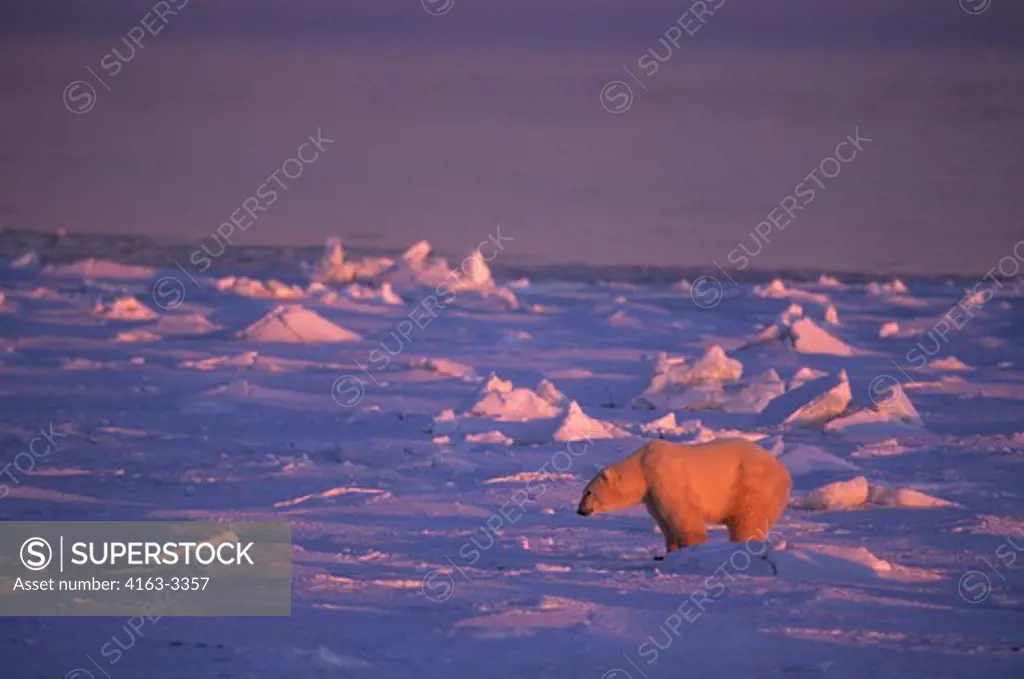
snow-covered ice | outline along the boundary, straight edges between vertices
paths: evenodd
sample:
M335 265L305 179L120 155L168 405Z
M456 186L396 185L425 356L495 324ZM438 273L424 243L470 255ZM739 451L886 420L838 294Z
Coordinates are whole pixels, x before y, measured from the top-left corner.
M1019 470L1024 461L1024 296L1009 285L920 365L907 364L907 351L971 286L914 279L867 288L855 274L764 284L739 283L714 309L698 309L684 288L666 283L572 282L529 271L531 282L511 285L478 254L446 262L425 241L392 258L353 258L336 240L317 264L231 270L189 288L181 308L161 309L151 293L157 268L98 261L0 271L0 406L9 476L0 481L0 513L4 520L282 520L293 525L293 603L288 618L161 618L112 665L97 651L116 634L127 647L126 619L2 618L3 678L98 677L148 679L338 677L590 677L615 679L802 675L947 678L1019 675L1024 523ZM654 561L664 544L643 508L585 520L574 515L581 489L597 470L658 437L685 442L744 436L771 450L794 475L792 504L766 541L730 545L722 528L711 528L708 543ZM415 305L464 262L459 289L422 328L409 320ZM66 436L28 472L16 471L15 457L49 424ZM886 320L923 334L878 337ZM608 323L620 311L636 323Z

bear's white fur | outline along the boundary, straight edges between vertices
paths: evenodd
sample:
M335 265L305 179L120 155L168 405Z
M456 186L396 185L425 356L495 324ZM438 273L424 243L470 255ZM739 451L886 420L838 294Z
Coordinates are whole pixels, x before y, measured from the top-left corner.
M726 524L733 542L755 539L764 540L788 503L792 483L790 474L782 464L759 446L745 439L726 439L695 445L683 445L660 440L648 442L629 457L602 470L586 487L577 512L584 516L633 506L642 502L662 530L668 552L705 542L707 523Z

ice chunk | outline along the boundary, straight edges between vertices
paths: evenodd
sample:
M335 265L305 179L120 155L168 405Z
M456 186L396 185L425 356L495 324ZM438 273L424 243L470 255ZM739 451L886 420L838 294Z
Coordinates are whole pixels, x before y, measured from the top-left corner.
M896 321L887 321L879 328L879 338L885 338L899 336L901 333L901 329L899 325Z
M824 316L825 322L831 325L839 325L840 321L838 311L834 305L829 305L826 309Z
M828 510L857 508L869 504L898 508L937 508L955 506L955 504L926 494L911 488L892 488L882 484L869 484L865 476L858 476L846 481L839 481L827 484L811 491L804 496L795 498L790 503L794 508Z
M334 324L316 313L299 305L279 305L262 318L248 327L238 332L236 336L241 339L262 342L346 342L360 339L359 335Z
M858 476L846 481L839 481L827 484L811 491L805 496L791 502L792 506L807 509L846 509L862 506L867 502L869 494L869 485L865 476Z
M344 289L344 293L351 299L356 300L379 301L385 304L392 305L401 305L405 303L401 296L396 293L391 283L385 280L378 289L354 283L347 285Z
M736 359L729 358L724 350L718 345L712 345L694 365L690 373L691 381L702 380L713 380L730 383L738 381L742 375L743 367L741 362Z
M553 383L546 379L541 379L534 391L543 399L552 405L561 408L568 406L571 403L567 396L555 387Z
M34 250L28 250L11 262L10 267L14 269L35 269L39 267L40 263L40 259L38 253Z
M670 413L646 423L640 425L641 432L650 435L666 435L676 434L678 430L677 420L675 414L670 412Z
M472 367L453 360L440 358L412 358L409 364L410 368L430 371L444 377L454 377L469 381L477 378L475 371Z
M827 295L794 288L788 288L781 279L775 278L767 285L754 285L754 295L761 298L782 299L800 299L817 303L823 305L829 305L830 299Z
M571 441L593 440L626 437L628 434L610 423L606 423L586 415L575 401L571 401L567 409L565 415L560 424L552 436L553 440L566 442Z
M497 421L516 422L553 418L561 414L561 409L553 405L532 390L524 388L516 388L509 382L502 380L492 373L467 409L467 413L472 415L491 418Z
M786 388L782 380L774 369L769 370L751 379L748 385L743 388L738 394L732 396L725 402L723 409L729 412L744 413L759 413L775 398L785 392Z
M791 447L786 445L783 454L778 458L793 476L803 475L823 471L852 471L859 470L858 466L847 461L816 446L801 444Z
M47 266L42 269L44 274L57 277L77 277L97 279L146 279L153 278L156 274L156 270L152 267L128 265L110 261L90 258L71 263Z
M931 496L911 488L893 488L882 485L871 485L869 492L868 502L878 505L899 508L938 508L956 506L955 504L945 500Z
M17 311L19 307L14 303L8 300L8 299L4 291L0 291L0 313L12 313Z
M158 333L165 336L202 335L222 329L200 314L169 314L161 316L153 328Z
M298 299L306 296L305 290L297 285L290 285L273 279L262 281L245 277L228 276L214 281L214 287L223 292L230 292L241 296L260 299Z
M975 369L954 356L949 356L944 358L934 360L928 363L928 367L934 370L947 371L970 371Z
M800 367L794 374L789 383L788 388L792 390L797 388L802 385L811 380L827 376L826 372L807 367Z
M820 327L811 319L805 317L794 321L790 327L790 335L794 349L800 353L811 354L820 354L848 356L854 353L852 348L841 340L835 337Z
M648 386L640 396L634 399L631 405L635 408L696 408L719 407L726 402L726 396L722 387L723 382L734 382L741 378L743 367L740 361L728 357L720 346L713 344L693 366L687 366L681 358L671 357L664 353L655 354L652 361L653 375Z
M819 286L835 288L845 288L846 286L834 277L823 273L819 278L818 282Z
M795 389L785 392L771 401L761 413L757 422L763 426L780 425L786 427L818 427L843 413L847 408L852 398L848 377L845 371L840 371L838 375L813 380Z
M867 292L874 296L880 296L900 295L908 293L909 289L903 281L898 278L894 278L890 283L884 283L870 282L866 287Z
M515 443L512 439L499 431L493 430L485 432L466 434L465 440L470 443L504 445L509 446Z
M151 320L157 318L158 314L134 297L122 297L110 302L97 302L93 310L93 314L112 320Z
M822 328L812 320L804 315L804 311L799 305L793 304L780 315L776 323L763 330L750 344L757 344L779 340L787 340L796 352L809 354L819 354L848 356L854 353L851 347ZM838 320L836 315L833 320Z

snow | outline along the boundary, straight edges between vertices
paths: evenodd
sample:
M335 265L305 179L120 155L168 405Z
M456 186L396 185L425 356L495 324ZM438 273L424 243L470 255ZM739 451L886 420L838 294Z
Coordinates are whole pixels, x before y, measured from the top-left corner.
M240 339L259 342L347 342L361 339L358 335L332 323L316 313L299 305L281 305L276 307L258 321L238 332L236 336Z
M191 678L217 674L227 679L401 675L518 677L580 675L618 679L670 676L684 663L688 674L711 677L799 675L956 678L1018 675L1020 636L1010 620L1021 607L1024 502L1019 493L1019 466L1024 462L1022 296L1009 284L919 369L906 360L911 343L876 336L885 319L911 329L928 328L961 297L964 286L906 279L926 310L893 302L893 295L869 295L852 272L842 286L782 281L786 290L826 291L844 324L822 323L827 307L808 299L759 297L742 281L729 301L704 311L668 283L567 282L516 264L533 282L516 290L526 311L513 312L492 293L506 285L500 266L464 278L483 290L465 290L425 328L415 327L398 350L392 336L422 295L391 305L375 293L423 280L437 264L428 244L371 276L310 282L299 304L237 294L241 272L222 264L233 285L189 287L185 304L148 320L106 321L92 314L95 299L133 298L153 310L150 278L54 277L53 271L0 269L0 286L11 308L0 316L0 410L5 438L0 505L5 520L284 520L293 524L293 602L288 619L162 617L113 667L98 651L115 633L127 645L126 618L2 618L5 678L64 677L93 657L112 677ZM750 438L775 454L794 476L792 503L766 541L731 545L723 527L711 527L707 543L654 561L665 545L643 507L586 520L574 513L584 484L599 470L655 436L682 442ZM810 316L853 354L795 351L790 328ZM247 262L245 272L274 296L308 275L291 263ZM29 443L49 422L67 437L23 474ZM358 402L342 405L331 394L339 377L361 382ZM904 378L902 390L867 388L882 374ZM773 327L778 338L743 348L749 332ZM620 309L643 323L610 328L603 321ZM642 410L628 407L632 397L660 384ZM991 580L979 599L972 580L977 571ZM392 353L385 369L378 359L384 337ZM658 662L647 665L655 640L663 647Z
M855 584L876 583L889 580L905 582L929 582L941 579L941 575L930 570L903 566L880 558L865 547L841 546L816 542L789 543L785 540L752 541L740 547L733 545L702 545L673 553L665 562L665 567L670 573L710 576L705 579L708 588L714 590L733 576L729 571L730 567L746 576L775 578L783 581L805 583ZM714 583L714 577L721 578L721 583ZM813 671L808 667L801 671Z

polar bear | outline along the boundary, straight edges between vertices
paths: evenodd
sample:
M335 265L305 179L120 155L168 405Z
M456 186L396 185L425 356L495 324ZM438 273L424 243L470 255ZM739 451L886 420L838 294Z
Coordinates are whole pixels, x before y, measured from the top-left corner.
M724 439L696 445L683 445L660 440L648 442L629 457L602 470L585 488L577 513L583 516L620 509L643 503L662 531L668 552L706 542L706 523L724 524L728 527L730 539L735 542L765 538L787 505L792 483L788 470L765 450L746 439Z

